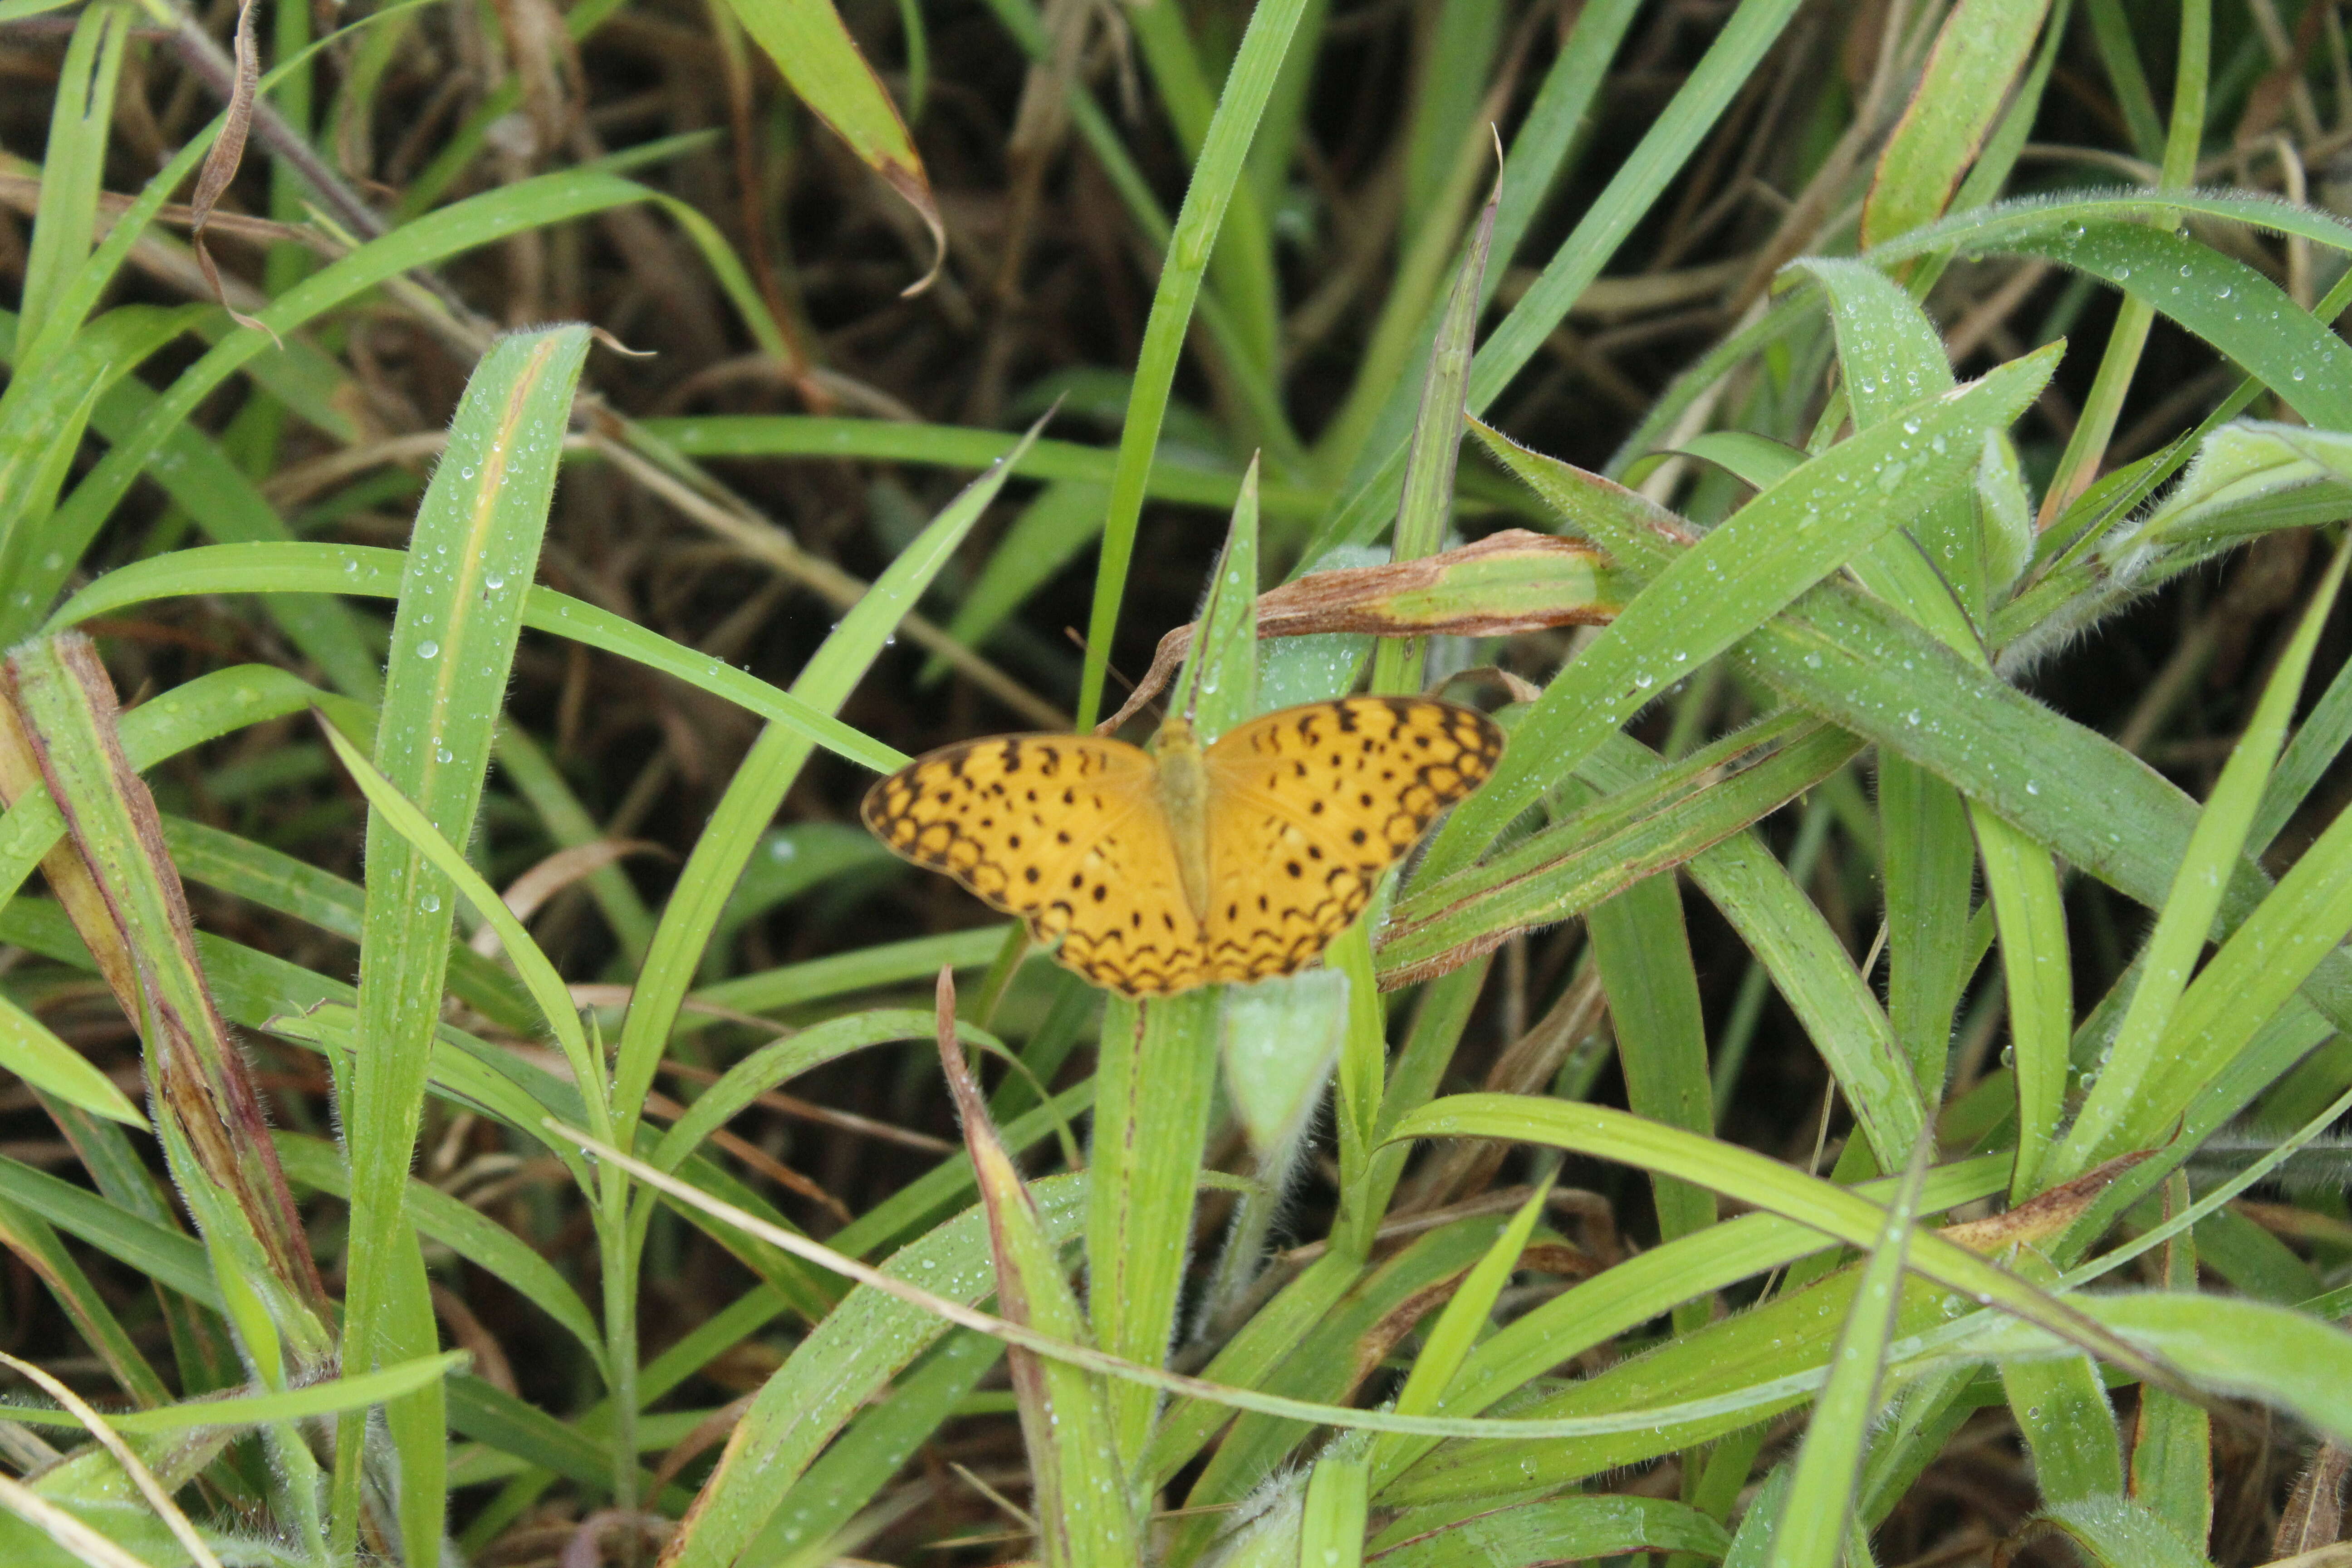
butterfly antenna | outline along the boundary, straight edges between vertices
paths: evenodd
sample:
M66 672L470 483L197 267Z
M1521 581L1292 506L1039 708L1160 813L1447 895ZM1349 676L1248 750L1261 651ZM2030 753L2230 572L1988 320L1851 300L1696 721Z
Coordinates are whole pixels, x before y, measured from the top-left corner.
M1137 682L1124 674L1115 664L1106 660L1106 673L1126 691L1131 693L1136 689ZM1064 629L1066 637L1084 655L1087 647L1087 638L1076 627L1066 626Z

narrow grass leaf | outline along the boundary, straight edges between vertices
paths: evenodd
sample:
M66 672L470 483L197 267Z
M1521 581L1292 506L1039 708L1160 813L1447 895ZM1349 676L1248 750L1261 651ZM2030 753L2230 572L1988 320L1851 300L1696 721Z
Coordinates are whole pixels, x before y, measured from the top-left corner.
M2120 1494L2124 1482L2121 1444L2105 1385L2094 1363L2080 1355L2044 1361L2002 1362L2000 1371L2010 1408L2031 1454L2036 1483L2046 1503L2061 1504Z
M626 1136L647 1093L708 943L740 872L816 746L805 730L783 719L772 720L744 759L705 826L672 892L636 982L618 1047L614 1077L616 1129ZM1038 432L1034 426L998 465L959 494L879 576L804 665L791 689L798 703L830 718L845 702L894 632L990 505Z
M2188 1542L2201 1545L2210 1537L2214 1509L2211 1418L2201 1407L2159 1390L2142 1390L2135 1417L2130 1450L2129 1491L2133 1499L2161 1516ZM2163 1287L2174 1291L2193 1291L2199 1283L2196 1240L2193 1230L2174 1237L2163 1249L2161 1268ZM2187 1207L2189 1190L2186 1174L2176 1174L2168 1181L2164 1196L2168 1211Z
M2140 981L2098 1070L2099 1076L2053 1164L2062 1180L2112 1152L2126 1121L2144 1128L2150 1123L2135 1113L2154 1078L2173 1069L2165 1047L2182 1044L2170 1039L2195 965L2221 906L2229 876L2240 859L2335 599L2352 552L2341 548L2315 594L2196 825L2146 950Z
M733 1563L822 1449L889 1380L948 1331L940 1320L870 1287L860 1287L822 1320L756 1394L698 1497L695 1510L667 1551L668 1568L719 1568ZM995 1290L996 1283L985 1213L976 1207L933 1229L890 1258L883 1272L960 1300L978 1303ZM1082 1175L1051 1178L1032 1186L1045 1236L1059 1246L1076 1238L1083 1226L1087 1183Z
M496 1278L569 1332L601 1371L604 1354L601 1333L588 1307L561 1272L526 1241L469 1205L421 1180L412 1177L405 1192L405 1213L418 1231ZM292 1182L341 1197L349 1195L349 1177L340 1150L327 1141L281 1131L271 1135L282 1166Z
M1933 1143L1924 1136L1916 1148L1900 1188L1886 1209L1885 1222L1858 1279L1824 1388L1816 1399L1780 1517L1780 1526L1769 1563L1771 1568L1838 1568L1855 1511L1864 1450L1876 1415L1905 1267Z
M1271 0L1252 12L1193 166L1145 326L1110 488L1076 715L1076 729L1087 730L1100 713L1103 689L1144 496L1172 384L1201 285L1226 213L1245 168L1247 153L1303 9L1305 0Z
M1103 1379L1099 1374L1013 1346L1007 1352L1029 1463L1033 1509L1042 1558L1050 1568L1085 1568L1091 1564L1132 1561L1139 1550L1135 1508ZM942 969L937 989L938 1047L987 1215L1000 1311L1007 1320L1066 1342L1084 1342L1086 1316L1066 1276L1060 1247L1044 1227L1037 1206L995 1131L957 1037L953 976Z
M1972 807L1970 815L2000 948L2018 1101L2019 1134L2011 1202L2021 1202L2042 1186L2042 1157L2055 1140L2064 1104L2073 1024L2073 980L2063 903L2050 852L2007 821L1987 810Z
M1797 11L1796 0L1742 0L1685 81L1525 294L1492 332L1473 361L1465 405L1473 416L1485 413L1537 353L1719 121ZM1358 456L1349 490L1301 559L1308 566L1339 545L1369 543L1390 520L1402 478L1406 447L1402 436L1391 447L1377 441Z
M41 164L40 190L30 241L25 252L20 310L25 331L37 334L57 312L60 298L91 249L121 64L138 12L130 5L102 4L88 6L78 19L60 67Z
M1947 15L1921 78L1878 160L1860 225L1864 247L1940 216L1999 115L2010 88L2026 63L2048 7L2048 0L1962 0Z
M0 996L0 1070L10 1072L28 1085L93 1113L132 1127L148 1130L147 1120L100 1069L29 1013Z
M596 169L554 173L503 186L419 218L317 271L272 302L257 319L282 335L399 274L532 228L647 197L647 188ZM204 399L271 343L268 333L242 330L229 335L175 379L134 428L124 435L60 506L52 526L68 538L89 538ZM31 606L32 618L17 624L28 630L44 606Z
M1496 1568L1536 1568L1538 1564L1633 1554L1683 1552L1720 1559L1730 1545L1723 1526L1696 1509L1670 1500L1616 1494L1560 1498L1497 1510L1484 1500L1473 1506L1411 1510L1387 1526L1372 1543L1380 1568L1457 1568L1469 1563L1491 1564Z
M1365 1461L1360 1454L1328 1450L1314 1465L1307 1482L1299 1525L1298 1563L1324 1568L1360 1568L1364 1559L1368 1501Z
M374 757L384 779L445 841L470 839L520 626L522 589L535 571L572 398L588 347L587 329L572 325L507 337L492 347L469 379L445 453L417 513L395 618ZM343 1331L343 1365L358 1369L429 1351L435 1339L420 1253L404 1217L404 1192L420 1121L455 914L451 886L415 845L372 809L365 857L368 901L360 969L359 1030L368 1045L348 1079L344 1131L352 1171L351 1263ZM400 1530L413 1555L443 1533L445 1445L437 1384L388 1412L402 1468ZM337 1471L337 1530L355 1529L357 1424L346 1417ZM272 315L336 269L330 267L272 306Z
M1398 516L1392 532L1391 561L1409 562L1433 555L1443 548L1454 492L1454 479L1463 433L1462 406L1484 294L1483 284L1500 195L1498 184L1475 226L1428 358L1419 414L1409 447ZM1383 639L1376 647L1370 689L1372 693L1412 694L1423 689L1426 647L1420 639ZM1434 90L1438 77L1425 77L1426 90Z
M295 1389L186 1402L138 1412L110 1414L108 1419L118 1430L136 1435L205 1428L258 1426L361 1408L396 1397L466 1366L469 1353L461 1350L392 1365L366 1374L328 1378ZM80 1419L68 1412L14 1404L2 1406L8 1419L53 1427L79 1427Z
M142 1021L149 1083L172 1172L203 1230L250 1357L264 1378L316 1373L330 1354L326 1299L303 1228L267 1138L259 1095L203 975L184 889L163 848L153 799L122 752L112 684L85 638L69 635L21 646L9 657L4 679L54 800L71 803L65 820L84 876L69 883L79 928L126 1013ZM242 1300L262 1315L237 1314Z
M1404 1414L1424 1414L1435 1410L1472 1350L1488 1326L1495 1304L1508 1281L1549 1203L1553 1183L1544 1179L1456 1289L1424 1338L1403 1384L1395 1396L1394 1408ZM1401 1445L1393 1436L1375 1440L1368 1463L1375 1468L1394 1458ZM1359 1473L1364 1472L1367 1461L1358 1461Z
M51 615L51 628L73 626L154 600L194 594L294 595L325 593L386 598L398 596L406 552L367 546L289 542L196 546L121 567L93 581ZM679 645L598 606L535 584L524 595L521 623L531 629L569 638L686 681L797 731L835 753L877 771L893 770L907 759L789 691L782 690L719 659Z
M538 1006L542 1023L561 1045L574 1082L581 1089L585 1116L599 1137L610 1135L602 1061L592 1047L562 977L501 898L415 804L406 799L331 722L320 726L338 758L367 800L372 812L393 833L398 835L444 882L470 905L496 936ZM363 978L362 1009L367 1010Z
M1487 1092L1451 1096L1403 1119L1391 1135L1399 1139L1440 1136L1499 1137L1544 1144L1681 1176L1816 1226L1854 1247L1874 1244L1885 1211L1844 1188L1797 1172L1754 1152L1666 1127L1608 1108ZM1987 1298L2005 1310L2065 1335L2084 1348L2170 1387L2179 1381L2128 1343L2085 1318L2079 1307L2062 1302L1939 1236L1926 1234L1913 1238L1910 1268L1946 1289Z
M1087 1241L1087 1292L1093 1338L1106 1352L1157 1366L1168 1353L1189 1256L1194 1200L1215 1091L1223 987L1211 986L1136 1004L1114 997L1106 1008L1096 1079L1096 1107L1090 1159L1093 1190ZM1124 1464L1139 1464L1160 1400L1151 1388L1123 1383L1108 1394L1113 1439Z
M2035 1522L2067 1540L2095 1568L2210 1568L2205 1554L2182 1539L2163 1518L2138 1502L2114 1494L2074 1500L2050 1509Z
M2335 431L2352 429L2352 349L2261 272L2194 240L2137 223L2085 225L2079 237L2071 229L2021 237L2004 249L2057 262L2115 284L2218 349L2314 424Z

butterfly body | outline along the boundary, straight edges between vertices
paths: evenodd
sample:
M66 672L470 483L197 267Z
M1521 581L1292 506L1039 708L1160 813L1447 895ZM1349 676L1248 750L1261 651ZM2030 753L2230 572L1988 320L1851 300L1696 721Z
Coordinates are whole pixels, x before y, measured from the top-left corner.
M868 791L862 816L883 843L915 863L945 872L992 907L1022 917L1040 942L1060 942L1059 960L1096 984L1138 997L1297 972L1362 910L1381 874L1408 852L1436 816L1483 783L1502 750L1501 731L1475 710L1429 699L1352 698L1285 710L1243 722L1204 749L1181 719L1163 727L1155 754L1117 741L1066 734L1008 735L951 746L920 757Z

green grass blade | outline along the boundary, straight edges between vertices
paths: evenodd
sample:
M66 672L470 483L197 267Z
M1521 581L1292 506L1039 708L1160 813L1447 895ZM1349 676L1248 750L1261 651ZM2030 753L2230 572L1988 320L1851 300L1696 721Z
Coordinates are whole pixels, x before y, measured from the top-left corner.
M704 1484L698 1510L669 1549L674 1568L720 1568L735 1560L776 1509L784 1490L873 1394L948 1331L945 1323L871 1287L860 1287L817 1325L753 1398L713 1477ZM959 1301L980 1302L997 1288L985 1213L976 1207L935 1228L885 1264L885 1272ZM1087 1182L1082 1177L1058 1177L1032 1186L1045 1235L1058 1244L1076 1238L1083 1226Z
M1474 1136L1530 1141L1681 1176L1814 1226L1854 1247L1874 1245L1886 1210L1832 1184L1802 1174L1762 1155L1602 1107L1497 1094L1465 1094L1439 1100L1400 1122L1395 1137ZM2038 1323L2062 1324L2069 1337L2104 1357L2169 1382L2168 1375L2124 1342L2102 1331L2081 1313L1962 1247L1931 1234L1919 1235L1912 1241L1912 1271L1947 1289L1990 1298L2004 1310Z
M539 1022L558 1040L575 1084L581 1087L585 1119L599 1137L609 1137L609 1112L605 1102L603 1066L591 1044L562 976L500 897L416 805L401 795L349 739L330 724L323 729L338 758L367 800L375 819L404 843L425 863L408 873L425 888L445 884L467 902L494 932L539 1009ZM439 895L428 892L419 898L437 907ZM366 1010L366 989L363 978L362 1008ZM438 884L426 879L437 873Z
M1328 1451L1315 1462L1307 1487L1298 1535L1298 1563L1327 1568L1360 1568L1364 1554L1368 1507L1366 1465L1361 1456Z
M741 870L814 747L801 728L776 719L761 732L715 809L671 895L635 986L621 1038L614 1078L616 1129L627 1135L644 1101L705 949ZM830 718L848 698L890 637L1000 490L1025 444L966 489L886 570L805 665L791 689L796 702Z
M605 1349L589 1309L562 1274L530 1245L477 1209L423 1181L412 1177L404 1194L406 1215L421 1234L446 1246L528 1300L573 1336L593 1363L602 1363ZM339 1150L326 1141L281 1131L272 1135L280 1161L291 1182L340 1196L348 1196L349 1177Z
M1795 0L1743 0L1676 94L1544 268L1535 284L1490 335L1474 360L1465 402L1471 413L1483 414L1529 362L1718 121L1796 12ZM1308 565L1339 544L1369 542L1386 525L1402 481L1405 453L1402 437L1390 450L1369 448L1359 457L1350 489L1302 559Z
M406 568L407 553L378 547L289 542L197 546L119 568L91 583L49 617L51 628L71 626L146 602L189 594L343 595L375 597L397 596ZM580 641L604 652L627 658L733 701L856 763L882 772L897 768L906 757L837 720L803 697L779 689L719 659L683 647L606 610L535 584L525 586L520 621L531 629Z
M449 446L418 512L394 630L376 755L383 775L446 838L470 838L520 626L522 592L535 568L572 397L589 343L585 328L569 327L502 339L476 369L452 427ZM366 853L367 914L362 946L359 1031L369 1043L349 1078L344 1134L352 1176L350 1269L344 1324L344 1365L365 1370L381 1356L429 1352L436 1334L424 1300L423 1261L404 1215L404 1189L420 1120L455 910L447 885L410 843L378 819L372 821ZM402 1470L400 1529L410 1556L436 1554L443 1530L445 1445L437 1384L388 1411ZM339 1540L355 1529L357 1426L346 1417L336 1480ZM330 267L272 307L277 311L336 271Z
M1475 225L1428 358L1419 414L1409 448L1401 503L1392 538L1391 561L1422 560L1443 550L1452 507L1462 433L1462 400L1470 365L1497 203L1490 197ZM1376 646L1370 691L1403 695L1420 691L1423 683L1426 646L1422 639L1382 638Z
M1087 1297L1096 1342L1109 1352L1157 1366L1168 1352L1188 1258L1194 1190L1207 1137L1217 1072L1216 1036L1222 1014L1222 987L1213 986L1137 1004L1115 997L1107 1007L1096 1080L1097 1107L1091 1155L1092 1206L1087 1226ZM1140 1464L1159 1401L1153 1389L1121 1383L1108 1394L1116 1450L1129 1467Z
M1019 451L1013 468L1018 477L1108 487L1118 464L1116 451L1066 440L1040 439L1028 443L1013 433L949 425L799 416L716 415L646 419L636 426L688 457L837 457L982 471ZM1195 452L1158 457L1145 476L1146 499L1228 512L1238 497L1240 466L1214 467ZM1269 515L1297 521L1318 517L1328 501L1321 491L1277 480L1261 482L1262 503Z
M1587 912L1592 952L1608 999L1629 1106L1635 1113L1697 1132L1711 1131L1714 1122L1705 1023L1677 879L1670 873L1648 879ZM1652 1186L1661 1240L1669 1241L1712 1226L1717 1216L1712 1194L1669 1178L1656 1178ZM1677 1314L1677 1330L1694 1329L1706 1320L1703 1307Z
M1098 718L1106 675L1150 468L1197 295L1231 200L1245 167L1247 151L1301 13L1305 0L1274 0L1254 11L1202 141L1147 321L1112 479L1075 727L1083 731Z
M2046 1503L2060 1504L2119 1494L2123 1484L2122 1449L2105 1389L2095 1367L2085 1356L2045 1361L2004 1362L2000 1370L2010 1406L2032 1457L2036 1483Z
M1422 875L1434 877L1460 868L1554 779L1662 690L1739 639L1916 508L1970 474L1984 433L2004 427L2039 389L2055 360L2045 349L2003 367L1960 392L1840 444L1768 489L1672 564L1632 601L1606 633L1555 679L1524 721L1487 784L1453 814L1430 847Z
M293 1390L179 1404L109 1416L110 1423L127 1434L160 1433L220 1426L258 1426L361 1408L403 1395L444 1377L466 1364L469 1353L460 1351L395 1363L366 1374L325 1378ZM53 1427L80 1427L80 1418L68 1412L10 1405L7 1418Z
M91 249L120 68L136 12L130 5L104 4L87 6L79 18L61 67L42 159L40 191L30 244L25 259L20 308L26 331L37 334L58 312L60 298Z
M25 1010L0 996L0 1068L15 1075L25 1083L90 1112L143 1131L148 1129L147 1120L101 1071Z
M2091 1568L2210 1568L2208 1559L2177 1534L2163 1519L2135 1500L2110 1495L2077 1500L2048 1510L2040 1519L2079 1552Z
M268 306L257 320L279 334L287 333L392 278L514 234L646 197L646 188L601 171L586 170L550 174L508 185L435 213L364 246L311 276ZM268 332L240 328L177 377L134 429L120 440L60 507L54 526L70 537L89 537L113 510L131 486L205 396L272 343ZM47 605L35 605L19 624L28 629Z
M1552 1183L1544 1179L1455 1289L1425 1338L1393 1405L1400 1413L1417 1415L1435 1411L1489 1321L1493 1309L1548 1206ZM1368 1468L1379 1468L1396 1458L1402 1441L1392 1436L1377 1439L1368 1458L1357 1461L1359 1489Z
M893 100L834 6L825 0L786 0L783 4L740 2L730 5L735 17L762 47L797 96L850 146L851 151L920 215L943 257L947 240L918 152Z
M2263 274L2194 240L2136 224L2085 226L2078 238L2071 230L2023 236L2003 248L2011 253L2038 257L2115 284L2147 307L2196 334L2252 374L2314 425L2335 430L2352 429L2352 349Z
M2023 69L2047 11L2050 0L1961 0L1947 16L1917 86L1878 160L1860 226L1864 247L1940 216L1999 116L2010 87Z
M1093 1370L1038 1356L1023 1344L1007 1351L1030 1472L1032 1503L1042 1560L1054 1568L1137 1561L1140 1552L1136 1496L1128 1478L1106 1380ZM940 1056L986 1211L1000 1311L1005 1320L1066 1342L1085 1342L1086 1315L1066 1276L1062 1250L993 1127L953 1032L954 989L944 971L937 986ZM1108 1178L1099 1165L1091 1175L1097 1185Z
M2057 1134L2064 1103L2073 1023L2073 976L2063 900L2054 866L2047 850L2004 819L1973 805L1970 814L2000 942L2010 1018L2010 1046L2016 1071L2020 1134L2011 1184L2011 1203L2020 1203L2042 1188L2042 1160Z
M2147 1125L2135 1111L2154 1077L2169 1068L2159 1054L2182 1005L2190 976L2221 904L2229 874L2247 847L2248 834L2300 696L2321 633L2352 554L2340 548L2266 687L2247 727L2199 818L2147 948L2140 980L2083 1109L2053 1164L2053 1174L2063 1180L2105 1157L2126 1122Z
M1864 1446L1876 1415L1903 1274L1933 1143L1924 1138L1914 1153L1899 1191L1886 1208L1884 1224L1858 1282L1837 1345L1827 1384L1815 1403L1780 1517L1780 1525L1768 1563L1770 1568L1838 1568L1855 1510Z

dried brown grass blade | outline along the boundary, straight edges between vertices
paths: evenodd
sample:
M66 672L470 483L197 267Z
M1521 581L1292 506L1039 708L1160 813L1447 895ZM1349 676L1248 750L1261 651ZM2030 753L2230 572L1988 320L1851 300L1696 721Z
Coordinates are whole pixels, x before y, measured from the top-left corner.
M254 20L254 0L242 0L235 35L235 77L224 129L209 151L201 170L190 206L192 245L203 274L216 300L239 326L267 332L281 349L283 342L268 324L241 312L229 303L206 242L206 230L218 200L238 171L249 132L259 80L259 63Z

